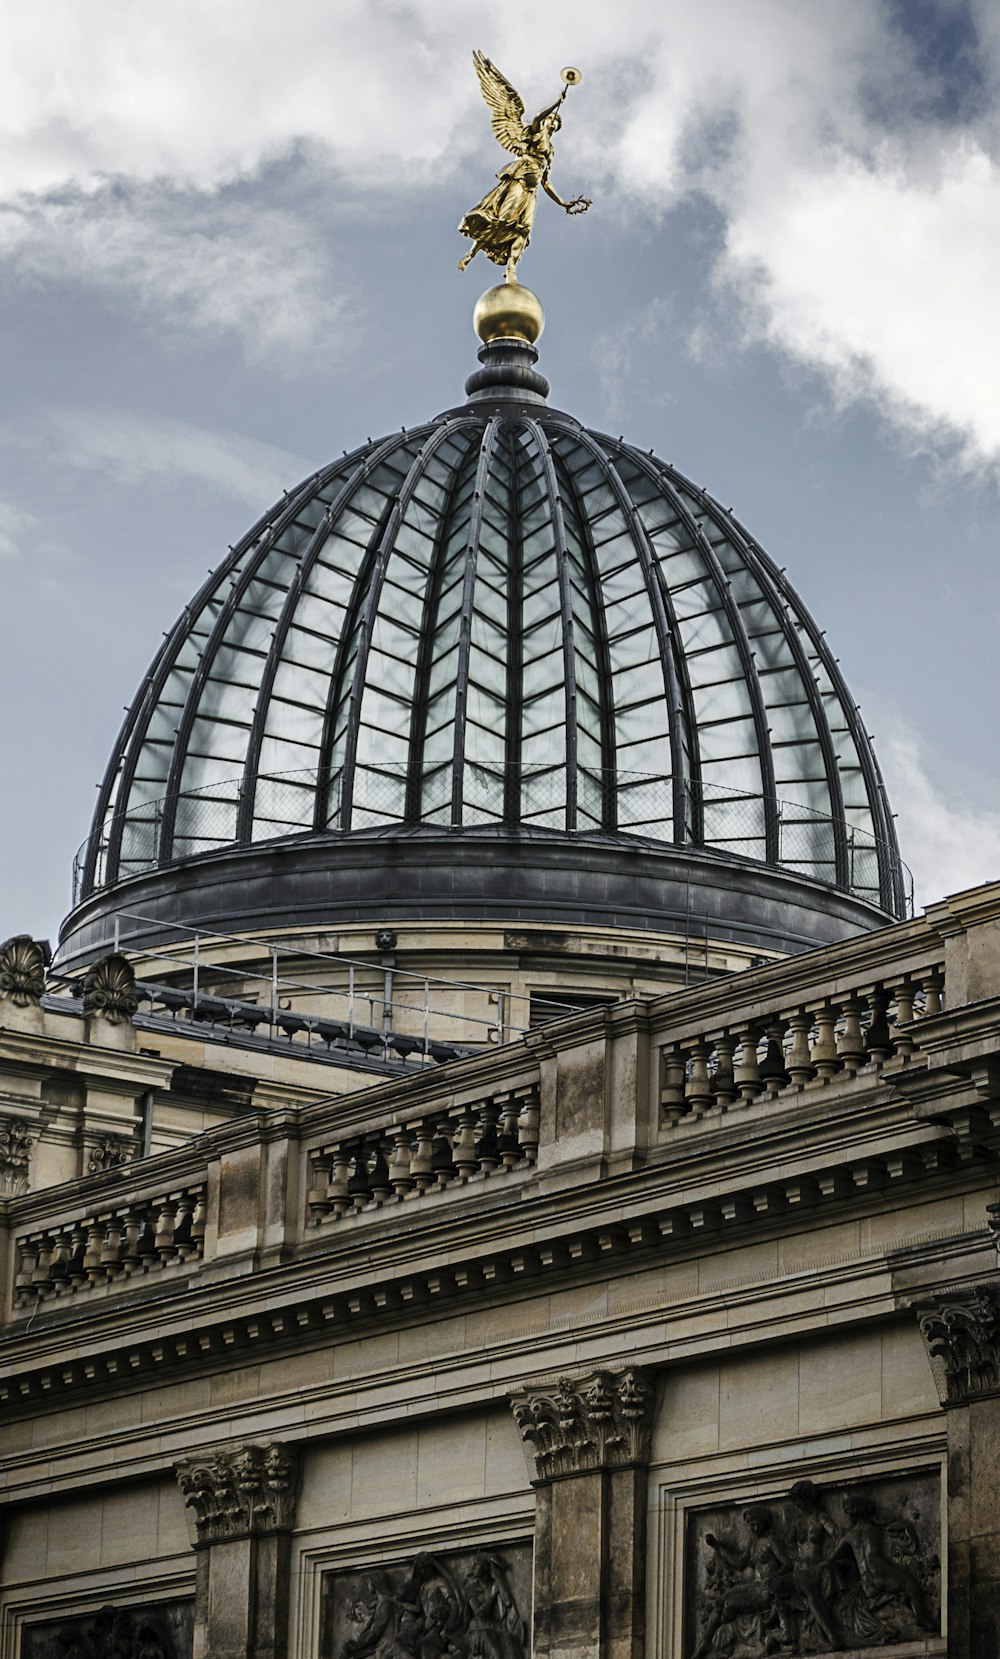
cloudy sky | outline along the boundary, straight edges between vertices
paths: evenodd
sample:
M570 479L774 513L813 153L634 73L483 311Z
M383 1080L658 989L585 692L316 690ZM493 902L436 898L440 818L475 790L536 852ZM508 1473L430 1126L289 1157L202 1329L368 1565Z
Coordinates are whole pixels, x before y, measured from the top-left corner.
M342 448L453 406L475 358L470 309L493 273L481 260L460 276L457 222L501 165L470 64L474 46L493 56L535 109L554 97L564 63L583 67L557 150L556 188L593 197L592 213L571 220L543 201L522 273L547 307L542 359L557 405L671 459L749 523L820 617L876 739L920 901L1000 874L1000 560L1000 6L991 0L512 0L500 6L454 0L41 0L6 10L0 68L0 542L4 780L0 931L53 935L69 900L69 873L118 724L163 632L228 546L282 489Z

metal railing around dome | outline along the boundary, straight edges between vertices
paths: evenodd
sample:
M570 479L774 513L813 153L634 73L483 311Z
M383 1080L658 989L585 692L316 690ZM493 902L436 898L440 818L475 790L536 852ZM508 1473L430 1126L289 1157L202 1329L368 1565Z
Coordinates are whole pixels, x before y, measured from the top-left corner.
M314 769L256 776L249 836L237 834L244 817L243 777L165 796L113 816L81 845L73 866L73 904L130 877L218 852L290 838L398 827L477 828L515 824L570 833L611 833L733 856L811 878L867 901L900 918L914 914L913 879L896 846L845 820L838 820L803 805L697 781L684 781L684 829L675 836L673 780L666 774L579 768L568 791L566 765L508 766L467 762L463 769L461 807L454 807L452 766L428 767L415 783L410 767L388 763L355 767L348 801L341 769L321 776ZM769 839L777 854L767 857Z

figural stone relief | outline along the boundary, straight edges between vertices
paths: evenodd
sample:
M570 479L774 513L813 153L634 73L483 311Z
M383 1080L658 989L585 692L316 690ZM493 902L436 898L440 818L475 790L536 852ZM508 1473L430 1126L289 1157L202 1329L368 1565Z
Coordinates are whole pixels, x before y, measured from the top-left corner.
M528 1659L532 1568L530 1544L448 1554L421 1553L406 1564L324 1574L323 1584L320 1659L439 1659Z
M50 1620L28 1626L22 1636L21 1659L190 1659L193 1642L193 1604L184 1602L126 1607L104 1606L96 1614Z
M685 1566L685 1659L763 1659L772 1655L797 1656L878 1649L940 1633L939 1480L933 1471L917 1475L848 1485L818 1486L803 1479L783 1498L697 1511L689 1517Z

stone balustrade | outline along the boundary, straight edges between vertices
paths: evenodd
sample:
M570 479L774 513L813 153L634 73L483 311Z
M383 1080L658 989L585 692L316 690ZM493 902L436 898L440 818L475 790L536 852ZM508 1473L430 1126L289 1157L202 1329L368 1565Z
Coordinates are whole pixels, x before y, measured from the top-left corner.
M389 1120L314 1151L310 1157L311 1173L307 1202L308 1219L314 1224L408 1200L486 1176L527 1168L535 1164L539 1138L539 1094L537 1081L397 1121Z
M738 1017L705 1029L692 1022L677 1036L672 1030L660 1047L659 1078L660 1126L665 1129L725 1113L756 1101L796 1095L803 1089L861 1077L874 1079L888 1063L909 1064L916 1050L915 1025L922 1018L943 1010L944 962L938 954L927 962L814 1000L807 996L792 1005L732 1010Z
M204 1182L157 1196L144 1197L21 1234L15 1237L14 1307L22 1310L52 1298L78 1295L114 1283L148 1277L198 1260L203 1254L206 1208L206 1186Z

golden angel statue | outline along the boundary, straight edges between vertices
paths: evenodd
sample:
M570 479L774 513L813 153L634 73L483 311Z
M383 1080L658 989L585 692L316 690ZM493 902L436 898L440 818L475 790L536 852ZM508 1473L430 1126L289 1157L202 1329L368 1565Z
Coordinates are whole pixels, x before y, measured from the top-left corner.
M506 265L506 281L515 283L517 266L529 242L539 187L569 214L585 213L592 203L583 196L564 201L548 183L553 156L553 137L562 124L560 109L570 85L578 85L583 76L575 68L562 71L564 86L559 98L529 122L524 121L524 103L517 91L484 54L476 50L473 58L485 100L491 111L494 137L517 158L498 173L498 183L463 219L458 230L474 244L458 265L464 271L480 250L497 265Z

